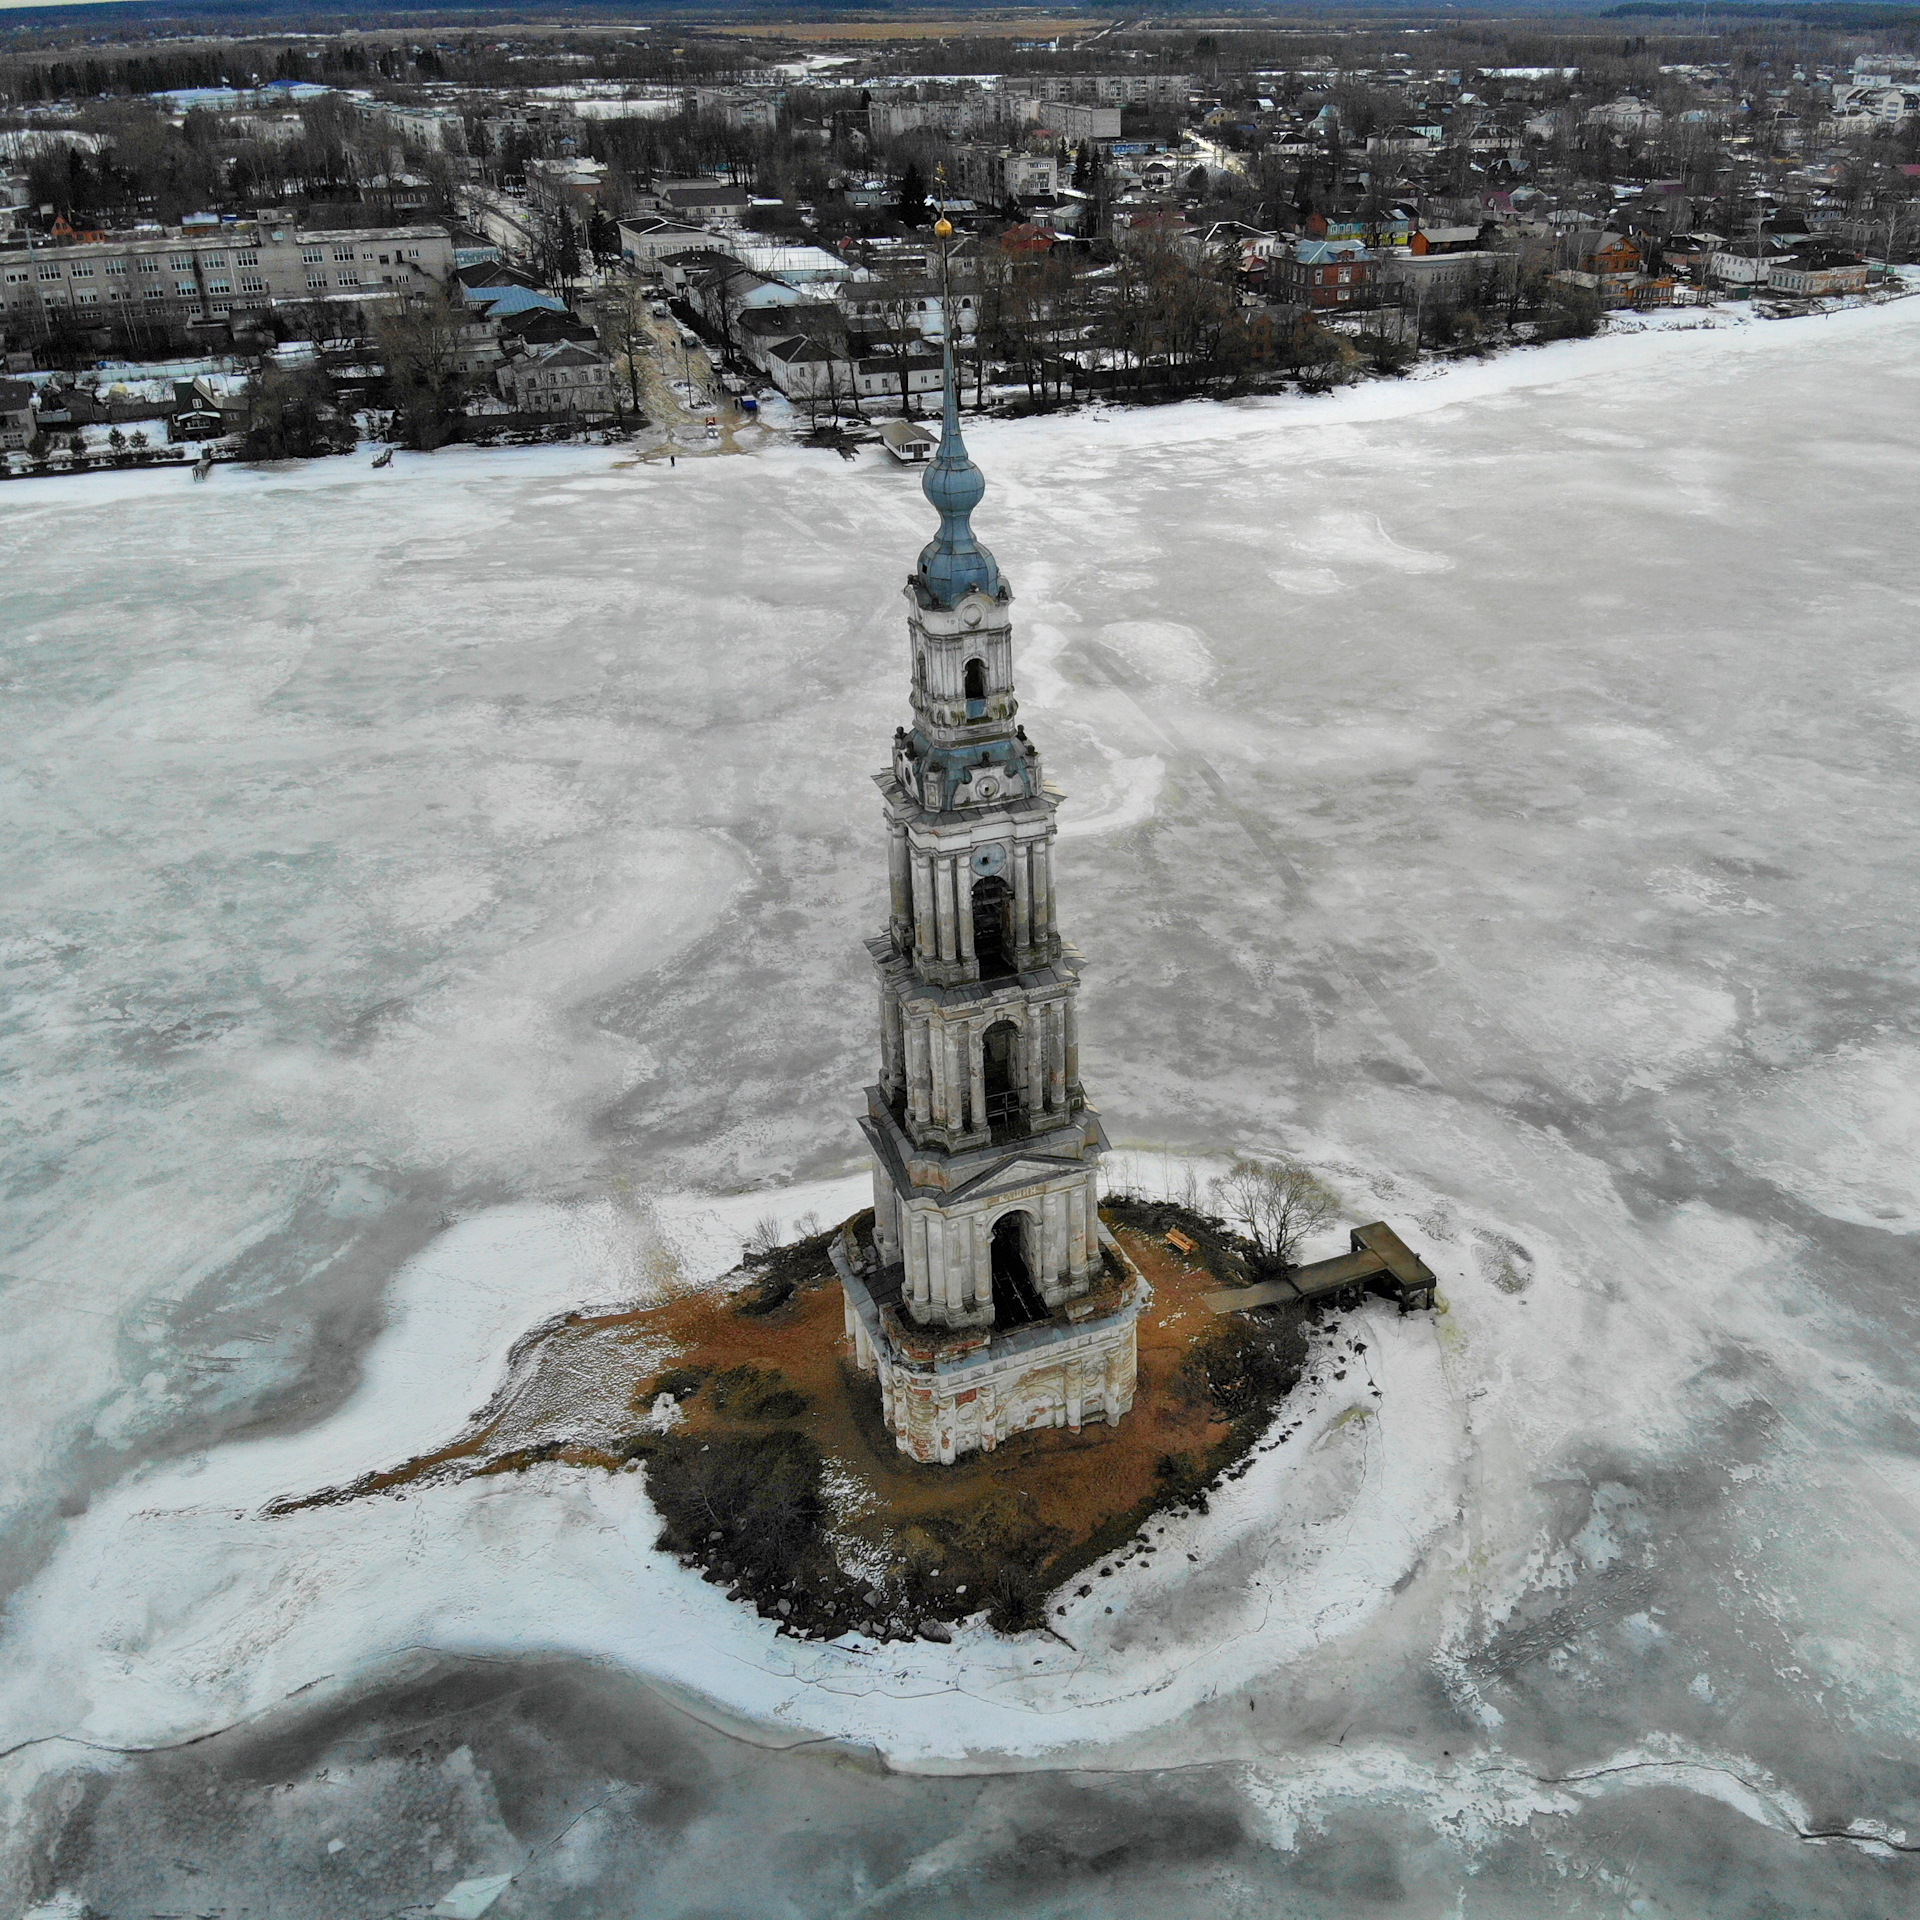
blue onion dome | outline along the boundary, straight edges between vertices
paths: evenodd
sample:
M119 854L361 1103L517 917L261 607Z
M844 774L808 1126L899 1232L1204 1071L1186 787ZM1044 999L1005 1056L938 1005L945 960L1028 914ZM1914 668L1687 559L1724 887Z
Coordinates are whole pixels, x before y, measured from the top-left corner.
M940 446L923 479L923 493L941 517L940 529L920 555L916 577L934 604L950 608L973 589L997 598L1002 590L999 571L991 553L976 540L969 517L984 495L986 481L967 453L959 423L955 369L949 347L946 356L943 430Z

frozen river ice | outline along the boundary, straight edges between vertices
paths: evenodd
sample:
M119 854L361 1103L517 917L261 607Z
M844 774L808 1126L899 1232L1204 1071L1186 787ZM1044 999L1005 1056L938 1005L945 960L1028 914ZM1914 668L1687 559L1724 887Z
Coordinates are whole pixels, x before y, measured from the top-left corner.
M1013 581L1023 716L1066 789L1061 914L1087 955L1087 1083L1148 1179L1183 1156L1286 1142L1422 1245L1450 1302L1436 1330L1380 1326L1382 1437L1316 1452L1319 1505L1263 1532L1257 1507L1186 1587L1077 1624L1095 1676L960 1673L948 1692L800 1674L782 1699L715 1678L708 1689L787 1727L785 1751L732 1737L642 1683L701 1634L649 1557L638 1495L557 1476L463 1510L387 1501L296 1552L253 1518L259 1503L451 1432L521 1326L564 1305L711 1269L745 1219L838 1199L874 1022L864 953L885 880L872 772L906 706L901 581L930 526L911 474L797 451L642 469L581 451L29 484L0 490L6 704L5 1589L0 1698L3 1909L385 1915L486 1874L517 1872L497 1915L1894 1915L1920 1901L1920 1445L1913 1244L1920 1227L1915 506L1920 492L1920 302L1817 321L1600 340L1326 399L982 427L970 437L991 489L977 522Z

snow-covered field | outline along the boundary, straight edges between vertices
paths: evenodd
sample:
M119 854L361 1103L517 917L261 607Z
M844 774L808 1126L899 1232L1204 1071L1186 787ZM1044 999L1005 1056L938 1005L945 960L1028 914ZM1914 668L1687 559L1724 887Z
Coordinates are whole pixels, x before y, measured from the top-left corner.
M863 954L884 881L871 771L905 707L900 582L930 523L911 473L792 450L650 468L580 449L50 483L0 496L7 704L6 1613L0 1651L8 1909L383 1914L510 1872L495 1913L1869 1914L1913 1904L1920 1809L1913 1239L1920 1217L1913 939L1920 305L1776 326L1646 331L1335 396L978 428L983 530L1017 589L1023 716L1067 789L1062 913L1088 956L1085 1073L1144 1185L1242 1145L1290 1144L1428 1253L1449 1303L1438 1320L1357 1317L1364 1364L1325 1362L1286 1445L1032 1642L819 1649L777 1639L656 1556L639 1481L551 1470L267 1521L261 1506L445 1439L494 1386L516 1334L554 1311L717 1274L752 1221L857 1205L852 1112L874 1041Z

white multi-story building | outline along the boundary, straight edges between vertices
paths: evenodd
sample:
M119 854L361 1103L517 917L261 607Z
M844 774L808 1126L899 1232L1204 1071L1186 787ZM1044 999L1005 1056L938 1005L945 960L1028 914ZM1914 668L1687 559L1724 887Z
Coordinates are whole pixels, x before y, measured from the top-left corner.
M366 303L390 300L446 282L453 269L452 237L441 225L311 230L262 220L194 229L148 230L65 244L30 243L0 249L0 309L10 333L30 333L49 324L131 325L143 322L177 328L207 325L280 306L327 301Z
M868 109L869 132L876 138L891 138L918 131L940 132L957 139L1004 128L1020 129L1035 122L1041 103L1031 95L981 89L954 97L931 100L875 97Z
M1831 105L1835 124L1847 129L1856 127L1865 130L1894 127L1920 113L1920 82L1895 83L1889 79L1861 84L1835 86L1832 90Z
M1664 120L1662 112L1645 102L1625 96L1614 101L1589 109L1584 117L1586 125L1603 127L1612 132L1631 137L1649 137L1659 132Z
M1122 107L1047 100L1035 103L1039 125L1072 144L1118 140L1121 136Z
M1907 80L1920 83L1920 54L1881 51L1857 56L1853 64L1854 81L1883 83L1892 80Z
M721 121L730 128L745 131L774 131L786 100L785 90L760 87L728 87L696 86L686 95L697 115Z
M397 135L410 147L423 151L464 153L466 145L465 123L460 113L450 108L406 104L387 101L368 101L360 103L364 115Z
M843 282L838 291L838 304L850 327L867 332L914 333L925 339L938 340L944 338L949 311L954 323L956 346L972 344L978 315L978 294L972 286L956 286L946 298L936 280L907 277L868 276Z
M1777 267L1791 263L1795 256L1778 246L1749 243L1744 250L1729 245L1711 251L1708 256L1708 275L1715 283L1725 286L1763 287Z
M729 238L717 230L693 226L664 215L646 214L619 222L622 257L639 267L655 271L666 256L697 248L728 251Z
M956 182L963 192L977 201L999 204L1009 199L1050 199L1059 195L1060 165L1053 153L1032 153L1020 148L967 144L954 149L953 160Z
M1024 94L1046 101L1074 101L1106 106L1158 106L1185 109L1192 93L1191 75L1144 72L1065 75L1008 75L1001 84L1008 94Z

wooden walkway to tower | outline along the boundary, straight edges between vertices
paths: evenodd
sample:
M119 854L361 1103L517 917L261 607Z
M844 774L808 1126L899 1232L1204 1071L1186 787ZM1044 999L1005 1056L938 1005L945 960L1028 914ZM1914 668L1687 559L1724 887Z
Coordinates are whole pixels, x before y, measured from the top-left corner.
M1395 1300L1402 1313L1433 1306L1437 1277L1385 1222L1375 1222L1351 1230L1349 1253L1290 1269L1283 1277L1246 1287L1219 1290L1205 1295L1205 1304L1217 1315L1273 1304L1320 1303L1352 1308L1370 1293Z

